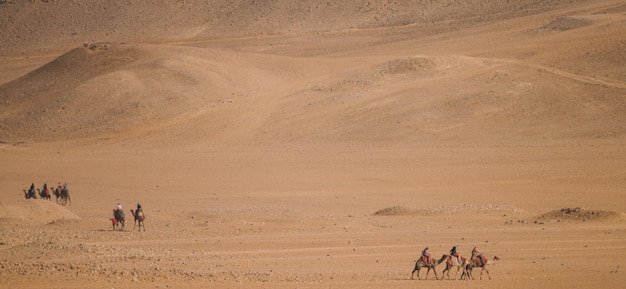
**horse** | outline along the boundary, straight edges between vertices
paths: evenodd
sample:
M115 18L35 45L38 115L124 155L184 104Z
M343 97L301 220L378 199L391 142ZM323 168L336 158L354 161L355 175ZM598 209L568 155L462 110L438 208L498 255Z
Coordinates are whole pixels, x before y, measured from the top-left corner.
M71 206L71 200L68 189L61 189L57 188L54 190L54 194L56 198L56 202L61 205L65 206L67 204L68 200Z
M419 273L422 267L428 268L425 279L427 280L428 274L432 269L434 273L437 280L438 278L435 268L438 264L442 263L447 257L448 256L444 255L438 260L433 260L427 264L427 263L423 261L423 257L420 257L416 262L413 270L411 274L411 279L414 279L413 276L414 273L417 272L417 276L420 281L421 279Z
M467 259L466 259L459 255L457 256L450 255L446 255L447 259L446 266L442 273L442 280L444 279L447 274L448 280L450 280L450 272L452 268L456 267L457 269L455 273L454 279L456 280L456 277L460 269L464 273L460 276L462 277L464 276L467 263Z
M494 256L493 260L489 260L486 258L481 259L481 257L477 256L472 256L471 260L468 265L467 263L466 269L466 273L465 273L468 278L472 278L473 281L475 279L474 278L472 274L472 270L477 267L477 268L481 268L480 280L482 280L482 275L483 271L487 272L487 275L490 281L491 279L488 269L487 271L487 266L490 265L495 265L497 261L501 259L497 256Z
M124 212L120 209L114 209L113 211L114 219L112 219L113 226L113 230L124 230L125 224L125 216ZM121 229L120 227L121 225Z
M50 190L51 189L47 188L44 190L37 189L37 190L39 194L41 199L44 199L51 200L50 191Z
M131 209L130 211L134 218L134 225L133 230L135 230L135 226L136 226L138 222L139 225L139 231L141 231L141 227L143 226L145 232L145 227L144 222L145 216L142 209L140 208L135 211Z

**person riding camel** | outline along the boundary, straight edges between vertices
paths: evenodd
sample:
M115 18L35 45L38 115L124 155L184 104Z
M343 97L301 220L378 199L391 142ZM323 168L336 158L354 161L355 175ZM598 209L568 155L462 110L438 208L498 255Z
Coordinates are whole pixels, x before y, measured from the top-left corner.
M50 196L50 192L49 194L48 189L47 183L44 183L41 194L43 196Z
M427 247L423 249L422 254L422 259L425 264L430 265L431 263L431 256L429 252L428 251L429 248Z
M116 207L116 208L115 212L121 216L122 217L126 216L125 215L122 209L122 206L119 202Z
M476 248L478 247L474 247L472 251L472 260L476 262L478 266L480 266L484 265L485 262L483 254Z
M63 187L63 186L59 181L57 188L59 193L62 191Z
M453 246L450 252L450 255L458 258L459 256L457 252L457 250L456 246Z
M29 192L24 191L25 193L25 198L28 199L34 199L36 198L36 194L35 187L34 183L31 183L31 185L28 191Z

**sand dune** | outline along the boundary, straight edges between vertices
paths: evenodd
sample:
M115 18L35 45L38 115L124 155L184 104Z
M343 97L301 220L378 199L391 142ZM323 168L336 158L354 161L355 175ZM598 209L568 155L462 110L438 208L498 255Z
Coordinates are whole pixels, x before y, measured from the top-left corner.
M544 138L569 139L622 138L624 132L623 65L623 40L610 31L620 31L623 16L598 4L605 11L585 10L589 15L547 16L546 23L528 22L523 31L498 28L520 20L505 12L497 19L485 20L477 30L472 23L462 26L470 35L459 36L453 32L449 40L471 43L473 39L482 39L487 44L508 33L521 33L511 44L496 46L485 45L482 51L470 51L466 55L462 47L442 52L431 51L438 42L430 40L437 35L451 35L439 32L400 41L394 39L397 35L420 34L425 30L418 25L403 25L387 34L378 29L349 32L319 36L289 34L270 38L270 50L235 53L231 50L209 48L213 42L193 42L196 48L185 45L146 45L106 42L107 50L74 48L45 65L0 87L0 95L8 106L3 110L2 127L3 142L54 140L71 137L90 137L123 131L139 126L159 126L159 122L194 113L209 116L212 122L215 112L208 109L225 102L249 113L249 105L257 106L260 101L270 108L255 118L255 127L236 128L227 133L248 135L247 130L265 127L271 140L287 134L286 138L318 137L323 139L382 140L412 142L416 139L500 139L504 136L518 142L524 140L538 141ZM333 54L352 54L338 62L336 56L300 56L289 53L290 58L280 57L281 47L294 45L304 51L321 37L327 42L344 43ZM497 51L514 51L540 41L525 52L530 56L501 57ZM532 14L561 7L555 4L522 13ZM221 120L231 124L239 117L230 113ZM393 52L397 46L412 47L411 55L404 51ZM371 47L392 51L382 57ZM4 9L24 4L6 2ZM519 11L512 7L493 7L507 11ZM59 5L52 2L28 5ZM595 36L593 42L581 34ZM228 39L216 43L229 43ZM594 33L600 29L608 32Z
M473 281L459 286L531 288L623 288L620 265L626 256L624 223L626 176L626 81L624 29L626 6L622 1L450 1L221 1L0 1L0 220L0 287L19 288L147 287L190 288L378 288L451 287L461 281L434 282L411 280L409 273L424 246L437 258L456 245L464 256L476 245L490 258L500 256L499 264L490 268L492 280ZM72 190L72 204L65 207L43 200L22 200L22 189L31 184L67 182ZM128 220L125 232L112 231L111 211L118 202L124 206ZM135 232L129 211L141 202L146 212L146 232Z

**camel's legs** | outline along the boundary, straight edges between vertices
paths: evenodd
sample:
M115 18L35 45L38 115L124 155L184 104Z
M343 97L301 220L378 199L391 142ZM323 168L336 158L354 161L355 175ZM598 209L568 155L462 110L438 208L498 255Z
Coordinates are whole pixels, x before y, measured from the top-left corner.
M481 271L480 280L482 280L482 275L483 271L487 272L487 275L489 278L490 281L491 279L489 272L486 268L487 267L483 267Z
M416 267L418 266L414 267L413 271L411 273L411 278L413 281L414 277L414 274L417 270L418 272L418 267ZM419 276L418 277L419 279Z

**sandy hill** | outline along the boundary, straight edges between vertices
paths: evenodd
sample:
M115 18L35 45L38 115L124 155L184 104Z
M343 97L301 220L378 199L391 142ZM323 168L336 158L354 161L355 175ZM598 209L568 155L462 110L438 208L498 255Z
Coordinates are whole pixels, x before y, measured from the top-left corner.
M625 8L618 0L564 5L561 1L521 1L514 3L468 1L456 6L449 2L357 2L349 4L316 3L294 4L290 1L254 2L165 2L160 5L130 2L4 1L0 6L5 24L1 49L6 56L69 50L57 58L23 76L8 77L0 88L0 98L4 105L0 115L1 141L10 143L92 137L121 132L140 133L178 130L176 139L210 135L210 141L243 143L260 142L324 141L413 143L433 140L520 141L621 139L626 131L624 107L624 41L620 36ZM91 29L88 23L102 24Z
M198 0L184 1L92 1L88 2L61 0L47 1L43 0L21 1L5 0L0 3L0 14L3 18L0 55L28 55L54 50L64 50L91 40L155 42L223 37L330 32L351 29L387 28L411 25L423 25L436 24L436 32L458 30L471 26L558 9L587 1L535 1L529 0L510 2L474 0L468 1L431 1L427 0L411 1L376 1L360 0L348 2L316 1L297 2L286 0L256 1L243 0L225 1L220 0L202 1ZM604 5L599 4L594 7L615 8L619 1L614 1Z
M20 201L8 203L0 203L0 218L5 222L14 222L28 224L48 224L52 222L63 220L78 220L81 218L64 207L56 205L53 201L46 201L36 202L25 200L20 200Z

